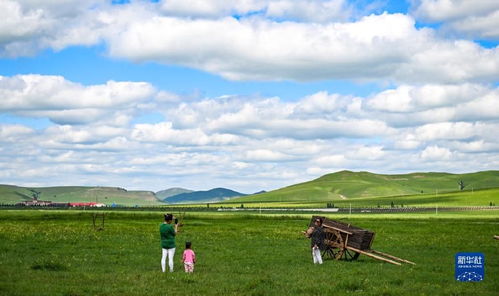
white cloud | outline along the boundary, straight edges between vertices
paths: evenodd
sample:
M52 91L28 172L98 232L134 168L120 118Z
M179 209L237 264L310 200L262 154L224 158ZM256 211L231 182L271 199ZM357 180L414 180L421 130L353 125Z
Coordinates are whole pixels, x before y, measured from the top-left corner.
M414 136L419 140L423 141L446 140L464 140L468 141L480 139L494 142L495 132L499 126L498 122L487 122L476 121L472 122L452 122L454 123L447 122L428 124L414 128Z
M465 84L452 85L446 84L442 85L433 84L418 86L402 85L394 89L385 90L364 100L362 108L366 112L373 112L384 118L385 122L391 126L415 126L428 123L444 122L473 121L478 120L487 121L496 120L499 116L499 105L496 103L499 99L499 89L484 85L464 83Z
M233 14L244 14L261 10L265 8L267 1L259 0L237 0L228 2L223 0L165 0L161 2L160 7L163 12L168 15L172 15L194 17L214 17L227 16Z
M126 128L118 128L110 126L101 126L103 125L96 126L92 125L88 126L80 126L60 125L56 125L47 128L44 133L48 140L51 141L61 143L84 143L89 144L106 142L107 141L114 138L127 136L129 132Z
M342 169L338 169L330 167L325 168L321 167L310 167L306 169L306 173L309 175L314 176L319 176L327 174L333 172L341 170Z
M43 21L42 18L43 11L38 9L24 12L20 3L14 1L2 0L0 2L0 17L2 20L2 24L0 27L0 44L11 42L17 39L23 39L32 37L41 31L48 25L47 21Z
M201 128L189 129L176 129L172 127L172 123L168 122L163 122L156 124L139 124L135 125L131 133L132 139L143 142L159 142L176 145L226 145L237 142L238 138L237 136L229 134L224 134L216 133L208 135L203 132Z
M343 154L337 154L335 155L326 155L315 158L312 162L323 167L341 167L348 164L347 160Z
M266 149L258 149L256 150L251 150L246 152L245 155L245 160L248 161L257 161L276 162L287 160L292 160L291 156L284 153L278 151L274 151Z
M0 142L4 142L22 140L23 137L29 136L34 133L34 130L30 128L23 125L17 124L0 124Z
M349 158L351 159L362 160L377 160L382 158L385 154L385 153L382 146L362 146L357 149L348 151L344 154Z
M156 91L149 83L141 82L121 82L109 81L105 84L86 86L68 81L60 76L28 75L18 75L11 77L0 77L0 111L25 116L46 117L54 122L64 124L79 124L97 122L106 122L121 126L128 122L138 103L149 99Z
M428 161L438 161L447 160L451 159L452 155L452 153L448 148L444 148L436 146L430 146L426 148L421 152L420 156L423 160Z
M376 110L391 112L396 112L409 113L444 107L454 106L474 100L479 97L492 93L493 91L481 85L465 83L458 85L441 85L429 84L421 86L416 86L402 85L394 89L385 90L369 99L365 104L369 108Z
M414 8L414 15L422 20L432 22L444 22L443 29L452 31L477 38L499 40L499 2L492 0L476 0L472 1L466 0L418 0Z
M4 77L0 76L0 95L2 99L0 106L1 110L13 111L20 110L72 109L87 108L104 108L125 106L138 101L143 100L153 94L154 89L149 83L141 82L121 82L109 81L104 85L98 85L86 86L68 81L60 76L34 75L17 75L12 77Z
M165 91L160 91L156 94L155 99L155 100L161 103L168 103L166 104L175 103L180 103L182 99L180 95L171 92Z
M415 7L415 14L423 18L434 21L440 21L456 19L466 17L472 15L485 15L495 10L499 9L499 5L497 1L485 0L476 0L472 1L464 0L417 0Z
M391 132L389 127L382 121L372 118L365 118L351 119L347 117L345 112L349 112L348 103L343 102L344 105L333 112L318 102L333 101L340 96L320 93L306 98L298 103L286 103L277 98L263 99L246 99L235 97L229 97L221 99L207 99L191 104L182 103L177 108L166 111L173 127L180 128L190 128L198 126L207 133L234 134L252 138L285 138L290 137L296 139L328 138L345 137L351 138L364 137L373 137ZM317 97L323 97L317 101Z
M175 168L175 170L186 171L193 170L196 166L200 166L201 172L205 166L213 166L213 170L217 168L216 164L221 164L225 165L227 161L226 157L213 154L200 153L196 152L188 152L184 151L176 153L166 152L146 157L142 155L139 155L130 160L130 164L139 167L148 167L155 173L161 172L162 168L166 166ZM176 173L185 174L182 172L178 172ZM169 172L174 174L177 172Z
M247 169L252 166L252 164L248 162L235 161L232 163L232 167L236 168L234 169L242 170Z
M348 113L353 116L359 111L359 104L362 100L359 98L354 98L347 96L341 96L337 94L330 94L324 91L321 91L314 94L307 96L298 102L298 103L294 109L295 116L300 118L313 117L318 115L322 116L326 114L333 115Z
M453 22L449 25L450 29L460 32L468 36L475 36L478 38L489 40L499 40L499 9L498 9L485 16L468 17L463 20L459 21Z
M129 22L124 29L108 38L111 55L138 61L156 61L168 64L178 64L200 69L234 80L277 80L290 79L303 81L321 79L358 79L377 80L381 78L396 81L419 82L439 81L444 82L489 81L499 74L499 52L491 49L485 49L469 41L448 41L439 39L428 29L415 29L413 18L400 14L384 14L364 17L357 22L316 24L287 22L274 22L258 18L237 20L230 17L215 19L186 19L167 17L157 17Z
M415 133L417 138L425 141L429 140L446 139L468 139L472 137L478 133L475 129L479 129L480 127L474 124L466 122L462 122L452 123L444 122L446 123L439 123L429 124L416 128Z
M407 134L403 132L401 132L402 135L397 139L394 140L394 147L395 149L404 150L414 150L418 148L421 144L421 142L419 139L418 140L414 134Z
M448 143L448 147L453 150L468 153L492 152L498 152L499 150L499 143L495 142L497 143L486 142L482 139L480 140L468 142L464 141L453 141Z
M499 116L496 102L499 98L496 88L473 84L453 85L440 85L432 84L418 87L403 85L395 89L383 91L368 98L349 97L321 92L307 96L296 102L285 102L277 98L246 98L233 96L213 99L209 98L189 103L181 103L176 106L171 106L163 111L171 122L171 127L180 130L201 129L197 132L207 135L216 134L238 135L243 138L257 139L261 141L267 139L288 139L299 140L349 138L357 138L361 139L383 137L393 138L395 147L402 149L415 149L421 145L421 141L434 140L438 138L447 139L459 139L469 137L486 137L491 125L484 122L494 122ZM403 127L413 127L418 129L407 129ZM204 138L198 135L197 139Z
M463 104L458 105L456 108L456 117L462 120L497 120L499 117L499 88L495 88L481 96L477 96L474 100L471 100Z
M96 44L102 34L101 30L105 24L99 17L97 8L106 7L106 1L102 0L81 1L73 0L47 1L22 1L0 0L0 17L2 21L0 25L0 56L14 57L16 56L31 55L45 48L52 48L59 50L71 45L89 45Z
M0 78L0 117L6 113L27 116L48 116L57 123L47 127L34 129L20 124L0 124L0 161L2 182L21 184L44 177L44 185L74 184L75 179L82 185L105 185L158 190L175 186L193 187L191 180L195 177L197 189L208 189L214 186L226 186L246 192L275 188L311 179L341 169L394 173L413 171L457 171L492 169L497 164L499 112L495 104L499 99L497 86L471 83L453 84L402 85L364 97L336 94L323 91L312 93L294 101L288 101L278 97L248 97L235 95L212 98L193 97L186 99L178 94L157 90L148 84L130 82L83 86L55 76L19 76ZM165 120L155 123L130 123L145 111L161 113ZM82 118L78 125L58 124L55 116L66 113L68 118L90 112L89 118ZM91 121L92 117L110 117L114 120ZM74 102L65 97L80 97L86 99ZM124 116L122 124L114 123ZM6 120L17 120L7 115Z
M301 1L280 0L275 1L270 1L267 6L266 15L272 17L289 18L299 20L315 22L325 22L347 20L354 14L354 8L349 5L347 1L341 0L331 0L327 1L321 0Z
M328 150L328 146L320 141L314 141L300 140L288 138L283 138L279 139L273 138L268 139L263 139L258 142L258 147L265 147L270 150L275 151L282 151L290 155L302 157L308 157L316 155L321 153L325 150Z
M411 110L411 103L412 99L409 93L409 86L402 86L398 88L386 90L378 94L364 103L369 108L382 111L389 112L403 112Z
M348 20L355 13L355 8L344 0L309 0L305 1L275 0L237 0L233 1L215 0L165 0L160 3L161 12L165 15L184 17L211 18L216 18L225 16L238 15L243 16L253 14L273 18L291 19L300 21L323 22L327 22L333 20Z
M4 0L0 3L7 12L8 21L0 25L0 55L15 57L33 53L46 48L58 50L74 45L94 45L103 42L108 46L110 56L129 59L133 61L149 61L186 66L217 74L232 80L291 80L306 81L328 79L340 79L405 82L410 83L435 83L492 82L499 74L499 50L483 48L473 42L464 40L448 40L426 28L416 28L415 21L411 16L400 14L369 15L352 21L350 15L351 4L341 0L319 1L298 1L278 0L272 1L242 0L229 4L223 1L164 1L158 4L138 1L123 5L108 5L103 1L65 1L61 8L48 2L15 2ZM496 28L491 22L475 20L475 24ZM239 20L231 16L235 13L244 14ZM282 21L273 20L282 16Z

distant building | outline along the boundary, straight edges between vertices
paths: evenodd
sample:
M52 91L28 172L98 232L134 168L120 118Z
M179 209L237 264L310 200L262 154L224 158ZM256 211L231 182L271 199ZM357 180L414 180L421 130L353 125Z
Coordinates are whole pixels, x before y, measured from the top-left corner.
M46 201L35 199L33 199L33 200L16 203L16 206L39 206L60 207L105 207L106 205L102 203L90 202L74 202L70 203L58 202Z
M67 204L71 207L105 207L106 205L101 203L91 202L76 202L72 203Z
M25 201L17 203L16 202L16 206L49 206L53 203L51 201L47 201L39 200L35 198L29 201Z

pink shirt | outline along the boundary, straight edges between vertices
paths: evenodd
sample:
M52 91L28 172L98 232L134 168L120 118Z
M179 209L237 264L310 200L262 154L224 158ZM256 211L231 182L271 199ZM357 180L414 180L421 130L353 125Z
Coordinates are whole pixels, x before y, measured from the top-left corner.
M193 251L190 249L186 249L183 254L183 262L186 263L195 263L196 260L194 251Z

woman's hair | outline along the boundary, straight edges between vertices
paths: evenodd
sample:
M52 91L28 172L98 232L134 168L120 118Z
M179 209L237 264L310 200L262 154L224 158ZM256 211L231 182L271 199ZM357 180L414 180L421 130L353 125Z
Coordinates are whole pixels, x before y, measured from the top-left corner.
M164 216L164 220L167 221L172 221L173 217L173 215L171 214L165 214Z
M323 223L323 219L321 218L316 218L315 221L319 222L319 225L322 225Z
M185 243L185 247L186 249L190 249L191 247L191 243L192 242L188 241Z

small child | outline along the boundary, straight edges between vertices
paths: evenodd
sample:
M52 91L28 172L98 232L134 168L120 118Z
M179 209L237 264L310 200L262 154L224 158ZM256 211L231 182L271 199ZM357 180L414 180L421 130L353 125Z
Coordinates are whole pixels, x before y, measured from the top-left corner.
M191 248L191 242L186 242L186 248L183 253L183 256L182 261L184 264L185 272L188 273L192 273L194 270L194 265L196 262L196 257L194 252Z

